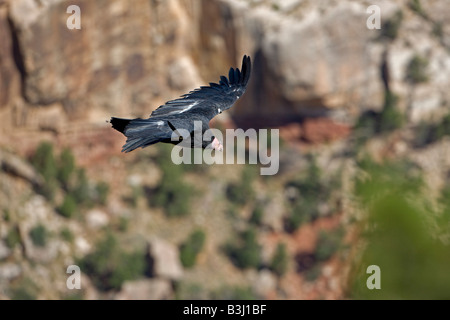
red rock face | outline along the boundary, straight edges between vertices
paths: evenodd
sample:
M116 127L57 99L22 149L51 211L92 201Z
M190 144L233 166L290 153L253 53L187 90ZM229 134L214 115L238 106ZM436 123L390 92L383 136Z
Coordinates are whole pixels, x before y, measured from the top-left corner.
M302 131L301 138L307 142L315 144L330 142L344 138L348 136L351 132L351 128L347 125L339 124L328 118L312 118L304 121L302 127Z

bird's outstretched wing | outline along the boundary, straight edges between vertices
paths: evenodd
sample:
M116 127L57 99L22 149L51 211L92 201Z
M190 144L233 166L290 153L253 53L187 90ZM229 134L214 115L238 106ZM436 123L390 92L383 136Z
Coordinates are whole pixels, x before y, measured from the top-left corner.
M188 93L181 96L181 98L169 101L152 112L151 117L161 117L174 116L189 113L197 113L211 119L218 114L232 107L235 102L244 94L250 77L251 69L251 60L249 56L244 55L241 70L230 68L228 78L221 75L219 83L210 83L209 86L203 86Z

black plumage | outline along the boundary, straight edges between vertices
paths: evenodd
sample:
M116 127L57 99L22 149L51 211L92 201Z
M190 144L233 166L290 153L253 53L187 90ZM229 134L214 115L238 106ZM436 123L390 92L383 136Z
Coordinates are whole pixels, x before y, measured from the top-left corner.
M129 152L137 148L144 147L160 142L176 144L187 138L182 136L179 132L189 132L191 139L191 147L212 148L218 149L218 148L213 136L210 141L194 141L194 121L201 121L201 134L209 129L209 123L212 118L233 106L236 101L244 94L250 77L251 69L251 58L245 55L243 58L241 70L230 68L228 78L221 76L219 83L210 83L209 86L203 86L188 93L183 95L179 98L168 102L154 110L148 119L125 119L112 117L110 121L112 127L125 135L127 140L122 150L124 152ZM172 134L179 135L179 141L172 141Z

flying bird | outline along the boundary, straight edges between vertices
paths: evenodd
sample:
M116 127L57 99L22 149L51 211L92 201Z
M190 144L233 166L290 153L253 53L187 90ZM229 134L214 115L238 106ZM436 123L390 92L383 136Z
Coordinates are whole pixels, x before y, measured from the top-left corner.
M143 148L159 142L177 144L185 140L190 141L190 147L200 147L222 151L223 147L220 141L213 136L209 139L198 141L198 137L203 137L203 133L209 129L209 123L212 118L233 106L236 101L244 94L250 77L251 69L251 60L249 56L244 55L241 70L230 68L228 78L221 75L219 83L209 83L209 86L203 86L183 95L177 99L169 101L152 112L149 118L145 119L138 118L134 119L126 119L113 117L109 120L113 128L122 133L128 138L122 148L122 152L129 152L139 147ZM201 122L201 128L194 127L194 121ZM200 134L195 134L198 129L202 130Z

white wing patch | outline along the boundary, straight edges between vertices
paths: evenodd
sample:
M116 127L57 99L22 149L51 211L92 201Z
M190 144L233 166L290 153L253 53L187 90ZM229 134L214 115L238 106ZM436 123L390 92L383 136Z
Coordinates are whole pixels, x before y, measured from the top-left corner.
M192 103L191 104L186 106L186 108L181 110L181 111L176 112L174 113L180 114L185 112L188 111L199 103L200 102L196 101Z
M183 113L192 109L192 108L200 103L199 101L182 101L185 99L178 99L176 100L170 101L168 102L164 105L153 111L151 116L154 116L175 115Z

